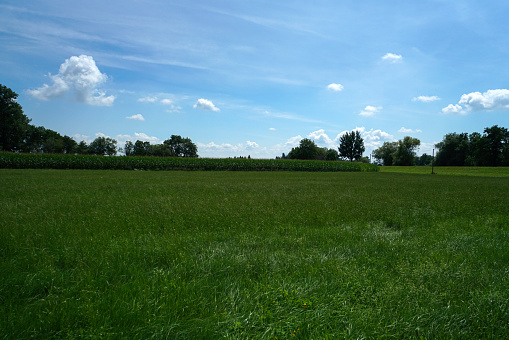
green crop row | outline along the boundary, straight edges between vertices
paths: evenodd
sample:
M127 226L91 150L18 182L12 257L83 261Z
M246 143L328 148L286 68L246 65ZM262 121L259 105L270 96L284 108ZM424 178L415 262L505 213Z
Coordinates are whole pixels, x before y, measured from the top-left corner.
M254 159L226 159L192 158L146 157L111 157L84 155L38 154L4 153L0 153L0 168L23 169L85 169L108 170L196 170L219 171L302 171L325 172L345 172L378 171L378 166L370 164L332 161L298 160Z

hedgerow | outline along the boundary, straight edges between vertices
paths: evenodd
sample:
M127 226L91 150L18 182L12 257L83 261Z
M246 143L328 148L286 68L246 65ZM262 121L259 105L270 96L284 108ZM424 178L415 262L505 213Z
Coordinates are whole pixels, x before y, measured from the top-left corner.
M0 153L0 168L23 169L84 169L107 170L194 170L217 171L302 171L325 172L345 172L378 171L378 166L370 164L335 161L297 160L253 159L236 159L186 158L158 157L128 157L124 156L112 157L85 155L45 154Z

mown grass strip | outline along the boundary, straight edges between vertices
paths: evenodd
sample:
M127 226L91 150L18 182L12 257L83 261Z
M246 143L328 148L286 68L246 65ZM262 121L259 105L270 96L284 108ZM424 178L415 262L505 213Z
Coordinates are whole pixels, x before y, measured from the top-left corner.
M198 158L150 157L111 157L84 155L38 154L0 153L0 168L21 169L79 169L102 170L190 170L213 171L300 171L323 172L355 172L378 171L378 166L370 164L332 161L298 160L252 159L220 159Z

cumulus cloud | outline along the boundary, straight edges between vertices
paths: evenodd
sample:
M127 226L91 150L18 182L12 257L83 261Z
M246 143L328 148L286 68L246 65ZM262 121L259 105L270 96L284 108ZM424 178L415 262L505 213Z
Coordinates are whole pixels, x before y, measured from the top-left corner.
M170 105L174 102L170 99L162 99L161 102L161 104L166 105Z
M381 110L382 110L382 107L376 107L368 105L359 113L359 115L364 116L372 116L377 113Z
M141 102L148 102L153 103L157 101L158 99L158 98L154 96L155 97L148 96L147 97L139 98L138 101Z
M344 86L340 84L336 83L332 83L328 85L327 88L328 89L332 91L338 92L343 90L344 88Z
M313 131L306 137L314 141L318 146L323 147L333 148L336 147L335 142L326 134L324 129L319 129L321 130Z
M273 127L269 128L270 131L276 131L276 128L271 128Z
M467 114L467 111L461 106L457 104L449 104L448 106L442 109L442 113L447 114Z
M419 129L416 130L410 129L403 127L401 127L398 131L398 132L403 133L420 133L423 131Z
M298 146L302 138L300 135L289 138L285 143L285 146L290 147L294 147Z
M382 58L382 60L385 60L394 63L402 61L403 58L402 55L395 54L391 53L386 53Z
M413 98L412 101L417 101L426 103L440 100L441 99L437 96L418 96Z
M255 149L259 147L259 146L256 142L246 141L246 149L249 150Z
M134 115L125 117L128 119L133 120L143 121L145 120L143 116L141 115L143 114L136 114Z
M75 100L91 105L102 106L111 106L116 98L112 95L108 96L103 92L98 90L98 86L105 82L108 78L106 74L101 73L92 57L85 55L73 56L66 60L61 65L57 75L48 75L52 82L52 85L44 84L41 88L26 91L35 98L42 100L49 100L53 98L62 97L69 92L73 93Z
M206 99L200 98L193 107L195 108L199 108L204 110L219 111L221 110L215 106L212 102L212 101Z
M462 95L458 103L459 104L450 104L441 110L445 114L466 114L473 111L502 111L509 110L509 89L497 89L495 90L489 90L483 93L478 92L474 92Z

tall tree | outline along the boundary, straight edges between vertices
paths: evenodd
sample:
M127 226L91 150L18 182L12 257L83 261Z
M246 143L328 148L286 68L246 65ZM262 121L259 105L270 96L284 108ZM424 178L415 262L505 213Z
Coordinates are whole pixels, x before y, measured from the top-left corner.
M300 141L299 146L294 148L288 153L287 158L291 159L314 160L320 152L320 148L315 144L315 142L307 138L305 138Z
M469 137L467 133L449 133L444 136L443 140L435 145L438 150L437 154L436 165L441 166L462 166L466 164L468 156L470 151L469 144Z
M485 154L487 158L487 165L492 166L497 166L501 165L504 161L504 157L507 153L507 148L509 148L509 131L505 128L495 125L487 129L485 127L483 137L484 143L483 143Z
M355 160L359 160L362 156L362 155L365 150L364 143L359 131L351 131L353 132L348 132L344 134L340 137L339 155L342 157L347 159L351 161Z
M105 155L112 156L116 155L117 151L117 141L108 137L98 137L93 141L92 141L88 147L89 151L90 154L97 155Z
M22 151L22 144L31 120L24 114L21 105L16 102L18 95L13 91L0 83L0 150L9 151Z
M380 163L385 166L389 166L393 165L395 156L398 149L398 142L384 142L382 146L380 148L376 149L372 152L373 157Z
M420 145L420 140L416 138L413 138L409 136L405 136L403 140L399 140L397 150L394 156L394 165L408 166L415 165L415 161L416 153Z

